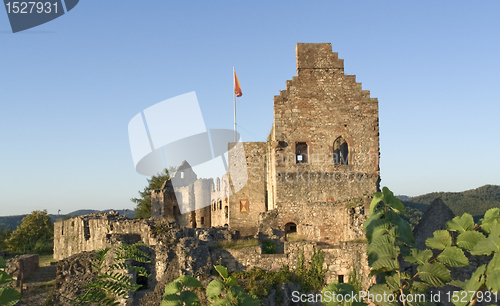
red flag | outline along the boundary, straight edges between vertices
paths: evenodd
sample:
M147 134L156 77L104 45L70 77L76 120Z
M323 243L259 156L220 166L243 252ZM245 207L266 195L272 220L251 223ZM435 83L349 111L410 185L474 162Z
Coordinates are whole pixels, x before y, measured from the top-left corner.
M242 96L242 92L237 76L235 70L234 72L234 92L237 97L241 97Z

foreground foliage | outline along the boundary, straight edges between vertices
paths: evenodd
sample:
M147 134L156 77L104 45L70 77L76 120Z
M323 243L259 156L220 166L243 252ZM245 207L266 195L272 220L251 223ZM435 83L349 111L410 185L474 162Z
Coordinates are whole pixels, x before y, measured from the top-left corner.
M384 187L382 192L375 193L370 206L370 216L363 226L369 242L367 252L369 264L372 270L370 275L376 275L378 283L369 289L370 293L389 297L382 302L372 301L377 305L435 305L427 295L425 302L408 300L403 297L415 296L425 294L429 288L438 288L450 284L463 289L452 296L443 297L450 300L456 305L474 305L477 301L496 302L483 299L483 291L487 289L491 293L497 293L500 287L500 217L498 208L488 210L478 226L475 226L472 216L466 213L446 223L447 230L439 230L434 232L432 237L426 240L427 250L420 250L414 247L414 238L410 226L402 217L405 212L405 207L393 194L388 188ZM451 279L450 267L459 268L469 266L469 261L465 253L473 255L493 255L493 259L486 265L480 266L473 274L470 280L462 282ZM404 262L417 268L415 274L402 270L400 262Z
M238 286L237 280L233 276L229 276L227 269L220 265L214 266L222 279L216 279L210 282L206 288L206 292L210 305L230 305L253 306L259 306L260 303L256 296L246 293L242 288ZM182 276L166 286L161 306L179 306L183 305L190 306L200 306L201 304L197 294L192 289L202 287L202 284L196 278L189 276Z
M0 255L0 305L11 306L15 305L20 299L21 295L18 291L11 287L6 286L13 281L13 278L4 271L6 267L6 263L4 259Z
M111 248L101 249L97 250L92 264L93 268L97 273L97 279L83 288L87 291L80 295L74 303L74 305L119 305L118 299L122 298L127 300L129 291L137 291L142 286L133 282L131 277L129 271L135 272L137 276L145 277L149 277L149 275L144 267L134 265L129 263L131 261L144 264L150 263L148 255L139 249L142 243L137 243L132 245L121 245L115 250L112 264L108 266L105 265L106 257Z

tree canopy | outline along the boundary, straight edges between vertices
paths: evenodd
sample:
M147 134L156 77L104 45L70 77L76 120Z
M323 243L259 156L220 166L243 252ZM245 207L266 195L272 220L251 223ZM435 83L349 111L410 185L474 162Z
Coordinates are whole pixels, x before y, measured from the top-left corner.
M23 219L21 223L5 242L10 251L26 253L51 253L53 249L53 243L54 227L47 213L47 209L42 211L34 211Z
M140 197L136 198L133 198L130 200L138 205L135 209L136 214L136 218L140 218L142 219L151 217L151 194L153 190L160 189L166 180L170 179L170 172L176 171L171 168L170 171L167 169L165 169L160 173L148 179L147 178L148 184L143 190L139 192Z

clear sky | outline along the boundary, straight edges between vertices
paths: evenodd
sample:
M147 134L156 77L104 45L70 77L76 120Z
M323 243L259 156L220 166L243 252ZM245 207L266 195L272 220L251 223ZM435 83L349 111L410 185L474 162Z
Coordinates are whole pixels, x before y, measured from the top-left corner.
M296 73L295 46L297 42L329 42L344 61L346 74L354 74L363 87L379 100L381 168L382 186L387 186L396 193L413 196L435 191L460 191L488 184L500 185L500 119L499 83L500 79L499 1L170 1L156 0L140 1L82 0L71 12L48 23L26 31L12 34L5 9L0 12L0 215L25 214L37 209L66 213L79 209L134 208L131 198L146 185L146 178L135 172L129 147L127 127L132 117L149 106L177 95L195 91L208 128L233 128L232 67L236 67L243 94L238 103L240 132L245 141L265 141L272 125L273 98Z

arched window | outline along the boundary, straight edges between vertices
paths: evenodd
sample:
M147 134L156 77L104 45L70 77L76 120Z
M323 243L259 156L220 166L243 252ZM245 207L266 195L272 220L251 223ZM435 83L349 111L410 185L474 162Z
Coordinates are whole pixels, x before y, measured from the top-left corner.
M344 138L340 137L339 137L334 141L333 146L333 157L335 165L339 165L339 164L343 165L347 165L349 156L347 155L349 154L348 145Z
M228 208L227 204L224 208L225 216L226 220L228 217Z
M221 211L222 209L222 201L220 199L218 200L219 208Z

